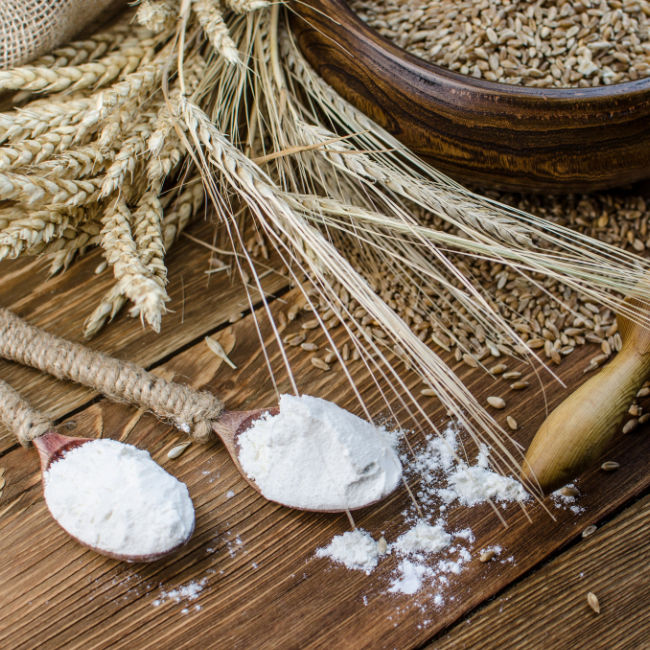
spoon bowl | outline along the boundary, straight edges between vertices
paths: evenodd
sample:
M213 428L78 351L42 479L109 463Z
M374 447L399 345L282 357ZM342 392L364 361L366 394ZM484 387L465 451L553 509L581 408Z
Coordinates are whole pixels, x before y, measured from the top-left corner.
M48 470L51 464L62 459L65 453L88 442L93 442L93 438L72 437L63 435L53 430L33 440L34 445L38 451L40 459L42 476ZM114 559L131 563L143 563L152 562L174 554L187 544L194 531L194 525L186 538L182 542L171 548L159 553L143 555L120 554L95 547L83 541L68 531L58 520L50 508L44 491L45 502L53 518L65 531L71 537L80 544L100 554Z
M310 512L337 513L357 510L371 506L383 500L397 488L398 483L393 490L370 502L347 508L331 509L317 508L305 508L273 499L264 494L254 479L249 476L240 461L239 456L240 452L239 437L251 427L254 422L266 414L274 416L280 412L278 406L268 408L243 411L223 411L218 420L213 423L213 431L220 438L227 450L233 462L243 478L252 488L266 499L283 506L298 510Z

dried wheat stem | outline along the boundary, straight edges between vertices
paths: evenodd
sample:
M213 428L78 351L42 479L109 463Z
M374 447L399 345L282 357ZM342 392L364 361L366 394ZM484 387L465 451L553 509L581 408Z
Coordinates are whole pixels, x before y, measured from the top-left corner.
M128 75L123 80L96 94L93 98L93 104L91 110L87 111L80 124L79 129L80 137L105 119L107 115L136 98L141 99L158 87L162 74L162 65L163 57L162 55L153 62L142 66L136 71Z
M0 143L7 141L14 141L23 137L34 138L55 128L76 124L81 121L94 104L93 100L89 98L83 98L45 104L35 102L29 105L29 109L20 108L8 113L0 113Z
M109 27L90 35L86 39L73 41L31 61L30 66L60 66L75 65L96 59L108 52L118 49L124 41L135 36L140 41L146 34L145 30L135 29L132 23L133 12L128 10L123 12L117 20Z
M96 334L106 323L111 321L119 312L126 303L128 299L118 289L116 284L103 296L99 304L85 321L84 326L84 338L90 338Z
M167 282L167 272L164 262L165 247L164 246L161 225L162 227L163 210L159 199L160 185L156 184L152 189L146 191L139 200L136 208L132 215L133 223L133 236L138 254L142 263L152 277L163 289Z
M78 180L51 178L43 176L29 175L11 172L0 173L0 195L5 200L11 199L23 201L28 205L37 205L41 203L60 204L67 206L80 205L92 199L102 184L102 178L82 179Z
M155 331L159 331L161 316L165 309L165 303L169 299L165 291L151 275L143 264L138 254L137 247L131 232L131 213L123 198L119 198L102 215L102 243L108 263L112 265L117 280L116 293L126 295L134 304L130 315L139 316L148 322Z
M225 22L218 2L214 0L192 0L192 7L204 32L214 49L226 59L229 63L236 64L241 63L238 50L236 45L232 39L227 25Z
M142 122L134 126L124 141L121 148L116 154L112 163L108 169L101 188L101 197L105 197L120 189L126 182L132 180L138 166L143 164L142 156L147 151L147 141L151 134L151 121L145 117Z
M94 142L90 144L75 147L63 152L55 157L30 168L31 173L52 175L59 178L70 178L81 179L96 176L106 172L106 168L114 158L116 153L114 149L99 148Z
M268 7L269 3L268 0L223 0L227 8L239 14L243 14Z
M99 60L81 64L77 66L50 67L44 66L25 66L4 71L0 71L0 90L38 91L42 93L53 93L65 90L71 92L87 88L98 88L109 84L119 76L124 76L136 70L142 62L150 57L152 48L155 44L155 40L149 39L142 42L108 55Z
M165 0L143 0L138 7L136 15L136 19L140 25L142 25L156 34L171 30L177 18L178 10L174 7L172 3Z
M67 236L85 217L84 211L75 208L69 211L55 210L29 211L14 207L1 211L5 213L10 209L13 217L0 231L0 259L7 257L15 258L23 252L36 253L52 240Z
M68 236L56 240L43 249L42 253L51 256L52 259L49 272L53 275L67 269L77 255L82 255L89 248L99 244L101 237L100 233L101 229L101 223L96 220L86 220L80 223L74 233L68 233Z

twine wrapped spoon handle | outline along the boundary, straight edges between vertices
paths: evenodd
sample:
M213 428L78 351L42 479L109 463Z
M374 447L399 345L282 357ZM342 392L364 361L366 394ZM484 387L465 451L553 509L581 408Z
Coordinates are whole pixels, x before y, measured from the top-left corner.
M266 413L277 414L277 407L242 411L224 410L222 401L208 391L196 391L185 385L165 380L129 362L122 361L92 350L84 346L53 335L27 323L7 309L0 308L0 356L40 370L60 379L70 380L90 387L114 400L130 402L151 411L161 419L170 421L182 430L188 431L193 438L203 442L211 440L215 434L221 439L239 472L248 484L259 493L263 494L257 484L247 474L240 464L238 438L257 419ZM18 436L22 444L27 446L34 436ZM316 512L339 512L344 510L313 508ZM369 503L352 508L357 509L373 504ZM294 509L292 504L277 502Z
M612 361L563 401L546 419L536 434L527 452L522 469L522 480L537 482L543 491L547 493L569 482L581 471L597 460L621 425L623 419L636 394L650 374L650 305L629 298L625 303L634 308L641 323L632 321L621 313L617 315L618 326L623 342L622 348Z

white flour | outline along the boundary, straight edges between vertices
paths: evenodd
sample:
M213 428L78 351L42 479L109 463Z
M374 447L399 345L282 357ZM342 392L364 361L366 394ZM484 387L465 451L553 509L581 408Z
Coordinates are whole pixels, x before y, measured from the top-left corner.
M329 545L316 551L317 557L327 557L336 562L343 564L348 568L363 570L370 574L377 564L379 554L377 542L365 531L357 529L334 537Z
M451 544L452 540L452 536L446 531L441 523L434 525L421 521L397 538L391 548L398 553L404 555L415 553L435 553L442 550Z
M501 475L489 469L489 451L485 445L480 445L475 465L469 465L457 458L458 442L456 429L450 424L441 437L435 436L430 437L425 448L415 458L414 469L423 477L423 487L418 495L426 504L437 497L449 504L457 501L466 506L474 506L490 500L503 503L528 500L529 496L523 485L514 478ZM440 486L444 482L447 486Z
M153 461L148 452L107 438L88 442L67 452L44 473L44 490L46 502L53 516L66 531L85 544L110 553L141 556L162 553L179 545L191 535L194 527L194 509L186 486Z
M201 580L193 581L171 590L167 591L161 588L160 597L152 602L152 605L156 607L169 601L177 603L196 600L202 592L207 581L207 578L202 578ZM181 613L187 613L183 611Z
M441 436L430 436L423 447L416 452L415 458L405 455L403 461L408 479L420 479L416 496L421 506L443 513L460 506L473 507L490 500L504 504L516 501L526 501L529 497L523 486L514 478L502 476L490 470L487 447L481 446L475 464L469 465L458 457L459 443L457 428L450 424ZM448 531L442 516L433 524L416 517L413 509L404 513L406 529L387 549L398 559L388 587L388 593L413 594L426 586L434 589L433 605L440 606L446 601L441 592L449 584L451 576L459 575L471 560L477 561L482 551L492 550L495 558L502 552L501 547L493 546L478 552L473 547L476 538L470 527L455 531ZM349 569L373 570L378 562L377 545L368 532L357 530L333 538L329 545L316 551L317 557L327 557Z
M290 506L308 509L339 510L358 507L376 501L391 492L397 485L401 476L401 464L392 446L390 437L384 428L378 427L344 410L331 402L314 397L282 395L279 404L279 412L276 416L264 415L239 437L239 459L244 470L268 499Z

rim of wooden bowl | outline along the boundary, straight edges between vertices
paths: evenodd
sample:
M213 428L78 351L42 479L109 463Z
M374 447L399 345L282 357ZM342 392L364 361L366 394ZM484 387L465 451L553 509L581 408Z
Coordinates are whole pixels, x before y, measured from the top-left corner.
M575 191L603 189L641 180L650 177L650 78L585 88L534 88L478 79L442 67L410 54L379 34L350 9L345 0L302 0L292 4L292 28L304 57L335 90L430 163L453 177L503 189L546 191Z

